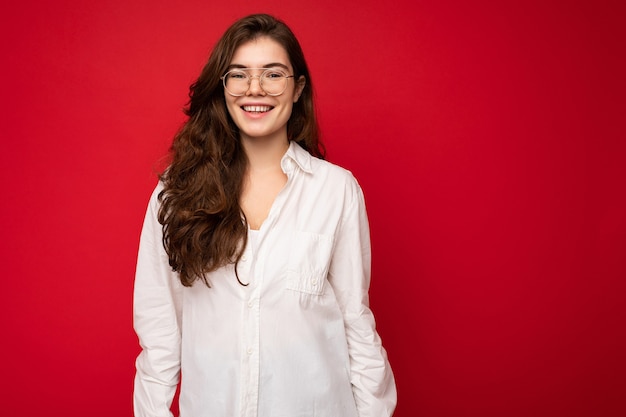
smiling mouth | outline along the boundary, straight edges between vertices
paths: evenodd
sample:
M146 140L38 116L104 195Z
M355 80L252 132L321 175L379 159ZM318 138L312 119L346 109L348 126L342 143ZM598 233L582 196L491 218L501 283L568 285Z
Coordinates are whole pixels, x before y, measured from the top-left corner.
M247 112L254 113L264 113L269 111L273 109L273 107L271 106L241 106L242 109Z

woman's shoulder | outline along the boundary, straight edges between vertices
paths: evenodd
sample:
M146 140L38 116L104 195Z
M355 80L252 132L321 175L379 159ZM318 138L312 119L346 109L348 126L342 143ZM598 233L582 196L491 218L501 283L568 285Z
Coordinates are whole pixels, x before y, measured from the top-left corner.
M314 165L314 171L318 171L328 177L333 179L333 180L348 184L357 184L357 180L353 174L349 169L327 160L323 160L318 158L312 157L315 162L311 165Z
M317 185L320 192L319 196L332 196L332 199L336 199L340 196L344 196L341 199L346 202L356 202L362 200L363 196L363 192L358 181L351 171L337 164L324 160L314 158L314 162L312 163L313 171L312 179Z
M312 175L313 178L321 179L335 184L354 185L358 186L357 181L351 171L339 165L324 159L313 156L308 152L299 146L294 144L290 150L293 158L304 171Z
M148 201L149 206L151 206L154 210L154 208L158 208L160 205L159 195L160 195L164 188L164 183L160 180L158 180L158 181L152 190Z

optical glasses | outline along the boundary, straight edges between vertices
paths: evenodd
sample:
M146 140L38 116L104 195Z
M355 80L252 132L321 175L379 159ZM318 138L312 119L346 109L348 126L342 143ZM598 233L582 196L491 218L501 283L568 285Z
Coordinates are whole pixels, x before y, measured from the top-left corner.
M232 96L238 97L246 94L250 87L251 82L253 78L258 78L260 87L267 95L274 96L279 96L287 89L287 80L295 76L289 75L278 69L254 68L244 68L242 69L234 69L229 71L221 77L225 90ZM253 70L264 70L260 75L251 75L247 72Z

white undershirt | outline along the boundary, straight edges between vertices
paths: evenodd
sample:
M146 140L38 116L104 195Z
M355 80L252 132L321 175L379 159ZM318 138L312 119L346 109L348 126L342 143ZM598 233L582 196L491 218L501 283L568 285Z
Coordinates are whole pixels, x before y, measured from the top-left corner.
M260 230L256 230L248 228L248 244L250 248L252 251L253 256L257 253Z

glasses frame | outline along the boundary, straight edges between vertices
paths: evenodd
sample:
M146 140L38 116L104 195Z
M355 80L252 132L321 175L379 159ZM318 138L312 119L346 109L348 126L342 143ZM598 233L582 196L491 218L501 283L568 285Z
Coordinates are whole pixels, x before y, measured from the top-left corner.
M286 79L292 78L296 77L293 75L289 75L280 69L272 68L234 68L227 72L222 76L220 78L222 81L224 89L228 94L234 97L240 97L245 95L250 88L251 84L253 78L259 78L259 85L263 92L268 95L273 97L282 95L286 91L287 87L287 81L285 84L285 88L279 93L270 93L266 91L263 87L263 76L268 72L279 72L283 74ZM228 75L233 72L242 72L247 75L248 88L243 93L239 94L235 94L230 91L226 86L226 79ZM247 72L251 70L263 70L262 74L256 75L252 75Z

